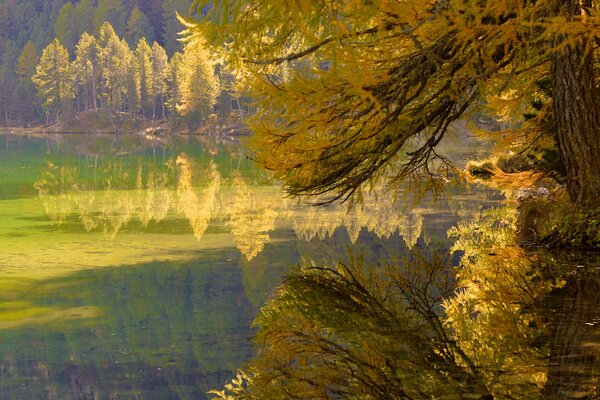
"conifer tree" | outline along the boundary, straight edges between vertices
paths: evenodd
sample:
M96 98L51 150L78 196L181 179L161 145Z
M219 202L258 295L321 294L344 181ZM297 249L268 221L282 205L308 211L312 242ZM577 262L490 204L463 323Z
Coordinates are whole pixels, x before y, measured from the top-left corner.
M128 17L126 30L127 40L130 46L136 46L140 40L140 39L145 38L147 42L153 42L155 36L153 30L147 17L139 8L136 4Z
M135 64L139 78L140 86L140 100L141 110L143 115L148 115L150 110L153 106L154 103L153 98L154 90L153 85L154 81L153 76L153 64L152 60L153 56L153 51L144 37L143 37L138 41L135 53Z
M31 40L27 42L22 51L15 68L15 72L18 77L18 82L16 90L16 96L14 100L18 109L18 121L20 125L25 125L34 120L38 114L36 109L39 108L39 101L35 95L35 88L32 81L32 78L35 72L39 57L37 49L34 43Z
M167 109L171 114L171 118L174 120L178 114L178 106L181 102L182 97L181 92L181 88L183 79L182 72L183 55L178 52L174 53L169 62L166 73L166 87L167 85L166 95L167 95L165 104Z
M229 64L245 71L253 95L261 101L255 127L257 156L265 167L279 172L291 194L308 195L329 194L329 200L348 198L372 179L381 178L393 186L402 181L440 184L449 164L436 147L455 121L484 103L492 104L496 98L512 105L513 109L523 111L532 101L544 98L541 82L549 82L551 97L546 103L561 161L566 171L566 186L572 202L584 204L596 204L600 194L600 108L597 98L597 29L599 2L592 0L481 0L333 1L274 2L230 0L216 2L196 0L195 5L213 7L203 23L190 22L190 34L202 35L207 32L218 44L226 44ZM509 133L531 144L543 132L526 129ZM292 75L282 80L283 68L292 67Z
M152 46L152 55L151 59L152 63L152 87L153 91L152 96L152 115L153 121L158 116L163 119L165 118L165 106L164 106L166 90L166 79L168 64L168 58L164 48L155 41Z
M218 80L214 72L214 68L211 64L209 54L205 46L202 41L196 40L187 44L184 50L181 67L181 84L180 88L181 102L177 107L177 111L189 121L192 125L196 125L202 121L210 112L216 101L218 94Z
M39 63L36 68L36 72L32 79L38 90L39 95L44 101L43 106L48 116L54 114L57 120L61 113L71 111L72 101L75 97L74 84L74 73L69 58L69 53L59 41L58 39L54 39L43 51Z
M84 32L79 41L76 47L76 58L74 62L77 83L81 87L83 104L83 110L95 109L98 107L97 100L98 91L97 84L100 77L99 63L100 61L100 49L95 38L86 32Z
M100 29L98 40L100 48L100 61L103 104L115 110L123 111L128 106L135 108L139 103L139 92L135 89L139 87L139 81L137 77L131 75L135 70L134 60L132 52L127 43L119 38L110 23L105 22Z

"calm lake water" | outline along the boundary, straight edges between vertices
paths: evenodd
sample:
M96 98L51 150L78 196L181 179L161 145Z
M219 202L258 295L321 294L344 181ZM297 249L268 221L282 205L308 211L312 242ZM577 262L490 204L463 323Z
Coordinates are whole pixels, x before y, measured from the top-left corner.
M358 255L369 264L382 264L406 254L411 248L451 249L447 231L454 226L481 218L482 211L498 204L497 196L482 192L453 190L451 200L413 202L409 195L400 193L397 201L367 197L362 208L348 210L346 206L310 207L284 197L278 185L253 164L245 147L235 139L171 138L152 140L137 136L72 135L40 137L0 135L0 399L204 399L208 390L221 387L254 353L251 322L285 272L303 262L328 263ZM489 281L483 290L466 272L460 279L465 293L504 293L495 285L515 279L535 280L535 301L519 300L509 292L500 300L518 306L498 320L464 330L465 341L480 341L490 326L503 326L496 341L478 345L481 357L504 358L494 364L502 385L535 385L548 396L592 398L598 379L598 350L600 346L600 288L592 273L581 275L596 266L591 257L571 256L571 261L559 262L550 254L530 260L529 255L494 252ZM560 274L513 271L515 258L547 266L535 271L548 271L560 264ZM522 325L533 330L544 326L546 337L515 345L523 333ZM517 354L510 365L513 382L502 373L508 349ZM492 306L472 311L497 317L499 311ZM562 362L564 357L585 359ZM512 267L500 267L499 258ZM466 336L477 331L478 338ZM525 378L514 377L516 370Z

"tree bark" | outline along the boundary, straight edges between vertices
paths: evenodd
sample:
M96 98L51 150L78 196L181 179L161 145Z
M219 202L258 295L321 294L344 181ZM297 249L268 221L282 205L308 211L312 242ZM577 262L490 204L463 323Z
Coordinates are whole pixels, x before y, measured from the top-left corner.
M592 47L583 40L564 46L565 37L559 37L556 44L563 48L555 52L552 64L552 73L554 112L558 134L558 146L562 161L567 173L567 190L572 202L585 205L600 204L600 111L597 104L593 54ZM560 1L560 14L570 19L581 14L581 6L579 0Z

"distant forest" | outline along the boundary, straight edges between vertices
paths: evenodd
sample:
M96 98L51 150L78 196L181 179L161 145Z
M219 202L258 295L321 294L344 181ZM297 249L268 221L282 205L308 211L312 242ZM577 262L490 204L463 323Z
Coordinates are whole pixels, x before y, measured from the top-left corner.
M37 93L36 87L32 80L43 51L55 38L67 49L72 61L75 57L77 45L84 32L96 37L105 22L110 24L118 36L134 50L142 37L151 45L155 41L164 48L168 57L182 50L177 34L183 28L176 17L176 12L187 16L192 0L84 0L76 1L54 0L0 0L0 126L28 126L44 123L48 116L43 106L44 101Z

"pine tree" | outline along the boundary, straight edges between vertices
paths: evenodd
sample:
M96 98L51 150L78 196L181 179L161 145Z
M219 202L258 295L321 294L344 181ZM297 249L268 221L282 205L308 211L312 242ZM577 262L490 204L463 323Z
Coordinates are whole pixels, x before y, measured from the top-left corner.
M30 39L24 47L19 58L15 69L18 79L16 94L14 101L18 110L18 120L20 125L26 125L38 117L37 109L39 106L39 102L35 95L35 88L32 81L32 78L35 72L39 57L37 49L34 43Z
M163 34L162 39L166 51L169 56L174 54L176 52L182 50L180 41L179 40L179 34L184 28L177 18L177 13L184 16L188 15L191 2L188 0L171 0L169 1L164 1L162 5L163 19Z
M178 107L182 100L181 89L183 79L182 72L183 55L177 51L170 59L166 73L166 84L167 88L166 93L167 96L165 105L167 109L171 114L172 120L175 120L178 114Z
M83 31L83 27L81 25L81 19L77 8L69 0L62 7L54 25L55 36L65 47L70 52L74 51L78 39Z

